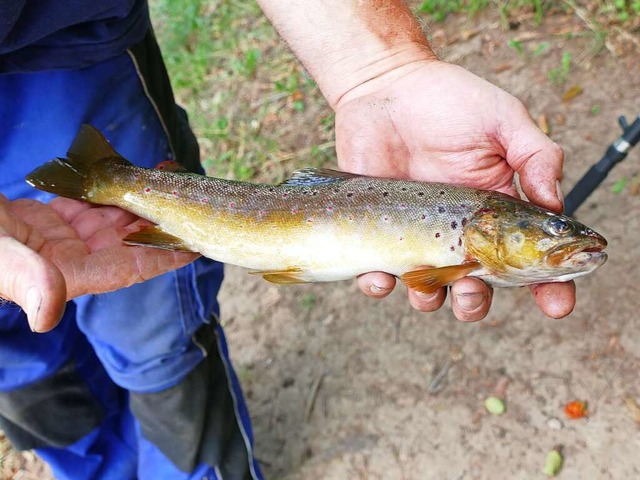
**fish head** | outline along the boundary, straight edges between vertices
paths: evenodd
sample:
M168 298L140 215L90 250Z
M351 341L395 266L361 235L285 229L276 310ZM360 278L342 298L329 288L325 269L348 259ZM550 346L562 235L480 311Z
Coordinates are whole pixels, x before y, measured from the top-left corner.
M465 244L469 258L479 261L486 270L503 285L522 285L545 282L564 282L589 273L605 263L608 255L603 251L608 242L601 235L570 217L552 212L531 204L500 195L490 199L485 207L476 212L467 224L464 232Z

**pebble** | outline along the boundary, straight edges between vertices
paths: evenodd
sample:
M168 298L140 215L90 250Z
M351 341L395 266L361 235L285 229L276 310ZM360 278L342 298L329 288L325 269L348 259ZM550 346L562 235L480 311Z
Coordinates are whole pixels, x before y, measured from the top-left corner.
M553 417L553 418L548 419L547 424L548 428L552 430L559 430L563 428L563 425L561 421L557 418Z

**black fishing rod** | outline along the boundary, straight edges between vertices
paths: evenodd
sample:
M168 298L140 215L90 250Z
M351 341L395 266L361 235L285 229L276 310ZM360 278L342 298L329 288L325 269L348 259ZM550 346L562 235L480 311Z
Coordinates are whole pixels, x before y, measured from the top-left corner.
M565 206L564 213L569 216L572 216L576 210L587 198L603 181L614 166L625 158L632 147L634 147L640 140L640 114L630 126L625 117L620 115L618 121L623 130L623 134L609 146L601 160L594 164L582 178L578 182L565 198Z

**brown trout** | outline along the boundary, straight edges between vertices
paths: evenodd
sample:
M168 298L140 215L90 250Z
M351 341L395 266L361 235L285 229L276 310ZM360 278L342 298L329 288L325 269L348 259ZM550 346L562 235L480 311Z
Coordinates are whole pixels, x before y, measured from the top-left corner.
M117 153L97 129L84 125L64 158L58 158L43 165L28 175L27 182L36 188L64 196L98 204L119 206L157 224L125 237L125 241L132 244L196 252L215 260L248 268L272 282L283 284L343 280L371 271L381 271L400 277L407 286L428 293L465 276L475 276L494 286L519 286L543 282L563 282L590 273L606 261L606 241L601 235L572 219L500 193L444 184L374 178L330 170L302 169L280 185L268 185L218 179L197 174L136 167Z

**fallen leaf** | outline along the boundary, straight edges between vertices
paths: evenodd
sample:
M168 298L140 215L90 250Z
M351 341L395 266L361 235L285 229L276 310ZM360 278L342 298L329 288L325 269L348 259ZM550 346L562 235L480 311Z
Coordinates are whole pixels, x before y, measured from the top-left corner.
M627 396L624 400L627 407L633 418L636 423L640 424L640 407L633 398Z
M560 447L555 447L554 449L548 452L546 457L544 466L542 472L546 475L550 477L555 477L559 473L562 468L563 458Z
M549 135L550 131L550 129L548 121L546 114L542 113L544 114L539 115L537 122L540 129L545 135Z
M569 402L565 405L564 410L566 416L571 419L579 419L587 416L587 403L583 401L577 400Z
M499 398L495 396L490 396L486 398L484 404L486 409L490 414L498 416L505 413L506 409L504 402Z
M584 90L581 86L574 86L570 88L564 93L562 100L565 104L571 101L578 96L582 94Z

